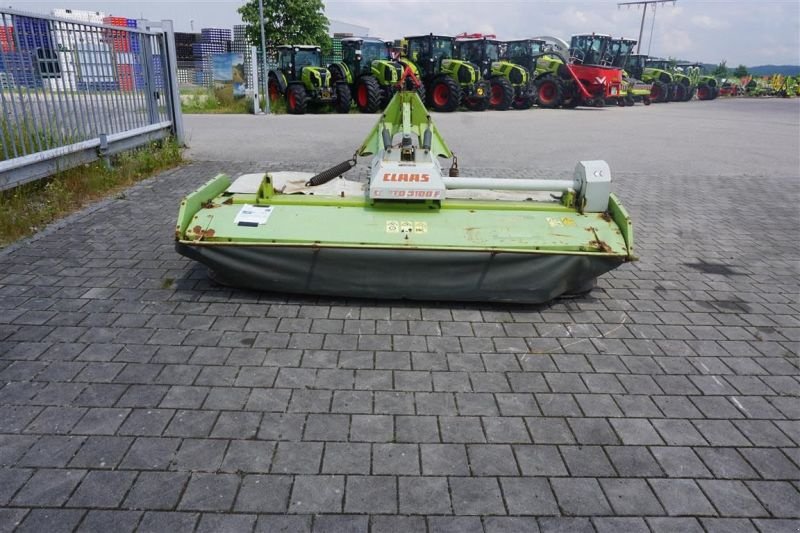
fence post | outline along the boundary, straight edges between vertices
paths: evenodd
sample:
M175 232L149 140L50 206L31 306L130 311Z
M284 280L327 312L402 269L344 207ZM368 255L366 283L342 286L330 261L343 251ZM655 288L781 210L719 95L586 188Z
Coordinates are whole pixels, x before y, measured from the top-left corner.
M179 145L184 146L185 137L178 80L177 77L177 57L174 28L172 20L162 20L161 24L163 31L163 47L165 59L167 64L164 70L167 77L164 81L165 89L168 93L168 107L171 119L173 123L173 132Z
M158 103L156 95L156 91L155 74L153 68L153 50L152 41L149 37L144 39L142 48L144 53L144 69L146 92L146 101L148 109L149 120L149 124L154 124L158 122Z

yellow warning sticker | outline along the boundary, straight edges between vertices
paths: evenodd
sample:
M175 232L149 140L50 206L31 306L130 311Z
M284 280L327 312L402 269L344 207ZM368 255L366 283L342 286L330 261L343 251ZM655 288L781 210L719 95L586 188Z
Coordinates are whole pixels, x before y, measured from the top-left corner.
M548 224L551 228L566 226L575 226L575 221L571 218L568 217L558 218L547 217L546 220Z

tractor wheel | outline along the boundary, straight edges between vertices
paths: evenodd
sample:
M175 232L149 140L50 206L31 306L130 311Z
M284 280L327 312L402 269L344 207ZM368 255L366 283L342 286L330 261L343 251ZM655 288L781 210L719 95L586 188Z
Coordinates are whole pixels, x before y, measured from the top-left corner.
M462 91L458 84L449 76L440 76L432 82L428 96L430 106L434 111L447 112L455 111L461 102Z
M651 98L647 96L644 96L642 99L643 104L646 106L652 105L651 104Z
M562 103L563 97L563 89L560 80L550 75L546 75L536 82L536 93L538 106L544 108L556 108Z
M334 107L337 113L344 114L349 112L352 105L352 98L349 86L345 83L337 83L335 88L336 96L336 100L334 104Z
M617 98L616 101L616 103L618 107L624 107L627 105L625 99L623 98Z
M490 97L474 97L472 98L466 98L464 102L465 107L471 111L483 111L487 110L490 106Z
M514 90L510 82L506 79L502 77L495 77L490 80L491 86L489 100L489 107L494 110L506 110L510 108L514 100Z
M277 79L271 77L268 82L268 92L271 103L276 103L282 96L279 83Z
M355 93L355 102L360 112L365 113L374 113L381 108L381 90L377 79L373 76L363 76L356 82Z
M629 94L630 95L626 95L624 99L626 107L627 106L634 106L635 104L635 100L633 96Z
M712 89L706 84L704 84L697 87L697 99L703 101L711 99L711 93Z
M714 87L712 88L711 89L711 98L709 99L713 100L716 99L719 95L719 89L718 87Z
M529 96L515 98L512 104L512 108L519 110L526 110L531 108L534 103L534 99Z
M294 84L289 86L286 92L287 108L289 113L292 114L302 115L306 112L308 101L308 97L304 87L298 84Z
M694 98L697 88L695 87L690 88L692 89L687 90L687 95L685 99L686 102L690 101Z
M668 101L666 100L668 93L668 86L663 82L657 80L653 82L650 96L651 100L656 103L662 103Z
M424 84L421 83L417 89L417 93L420 99L425 105L426 101L426 92Z
M678 102L682 102L686 100L687 88L682 84L679 83L675 85L672 100Z

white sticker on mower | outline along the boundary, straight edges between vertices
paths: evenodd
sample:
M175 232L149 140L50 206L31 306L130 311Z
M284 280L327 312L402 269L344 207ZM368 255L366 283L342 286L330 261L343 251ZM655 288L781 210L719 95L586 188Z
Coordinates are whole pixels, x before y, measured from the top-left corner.
M422 234L427 233L428 229L427 222L417 221L400 221L390 220L386 222L386 233L398 233L409 234L407 233Z
M273 211L273 206L257 206L244 204L234 219L234 223L239 226L252 227L256 227L264 224L267 222Z

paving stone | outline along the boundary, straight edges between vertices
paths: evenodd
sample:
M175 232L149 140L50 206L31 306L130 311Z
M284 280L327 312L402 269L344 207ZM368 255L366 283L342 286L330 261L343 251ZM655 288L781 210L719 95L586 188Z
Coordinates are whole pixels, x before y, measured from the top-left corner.
M26 482L31 476L34 471L30 469L0 469L0 505L4 505L8 503L14 495Z
M319 472L323 449L323 444L315 442L294 443L286 442L279 442L273 462L272 472L284 474L292 473L303 474L315 474Z
M651 530L655 533L675 533L679 532L694 533L705 533L697 518L656 517L646 518Z
M221 470L228 472L245 472L266 473L269 471L275 447L275 443L262 441L240 440L232 440L227 448L221 468Z
M655 516L665 514L662 507L650 489L645 480L637 479L601 479L600 483L607 498L616 514L621 515L644 515Z
M84 533L93 532L100 533L113 530L114 532L127 533L135 531L143 513L135 511L121 511L93 510L86 514L77 531Z
M611 509L597 481L591 478L551 478L551 485L563 513L570 516L607 515L611 514Z
M220 466L229 442L224 440L200 439L184 439L181 444L180 448L176 453L172 467L176 470L183 471L199 471L212 472L217 470Z
M179 510L188 510L213 511L218 512L231 510L240 482L238 475L228 474L197 473L192 475L178 506Z
M346 497L344 507L344 512L355 513L397 513L397 478L390 476L348 476L346 486Z
M130 509L153 510L169 510L175 507L189 479L189 473L167 472L143 472L138 475L133 486L128 493L122 506Z
M72 492L78 485L85 474L86 470L48 469L39 469L30 477L22 488L17 493L12 502L16 506L46 507L50 506L55 507L63 505L67 500Z
M752 492L769 512L772 516L782 518L800 518L800 493L797 487L785 482L767 481L748 481L746 484Z
M767 511L763 508L748 490L742 482L736 481L708 480L700 480L700 485L722 515L729 516L748 516L752 517L768 515Z
M585 518L557 517L543 517L539 519L539 530L543 533L596 533L589 519Z
M15 531L36 533L46 531L49 533L71 532L77 526L85 512L84 510L41 509L33 509L25 518Z
M428 517L429 531L432 533L480 533L484 532L480 519L476 517Z
M558 476L567 475L567 470L561 458L557 447L548 445L517 445L513 447L515 452L520 470L524 476Z
M669 516L694 515L716 516L717 513L698 487L696 483L688 479L651 479L650 484Z
M259 515L255 529L256 533L311 533L311 516L276 515Z
M243 478L236 500L234 508L236 512L271 513L285 513L289 505L289 498L293 480L291 476L264 475L248 475Z
M149 438L143 437L136 439L129 449L125 457L120 465L121 468L151 470L160 470L165 469L170 465L181 442L178 438Z
M649 533L649 529L642 518L609 518L603 517L601 518L595 518L592 520L597 533L610 533L624 531L627 533Z
M373 474L420 475L419 456L417 446L413 444L375 444L372 451L373 455Z
M289 512L296 513L337 513L342 511L342 507L345 487L345 480L343 476L322 475L324 476L296 476L293 487L290 501Z
M367 533L369 526L369 521L367 516L351 515L342 514L344 515L319 515L315 518L313 529L314 533Z
M709 533L755 533L758 531L753 524L747 519L727 518L702 518L701 523Z
M20 458L17 464L20 466L39 467L64 467L73 457L85 440L85 437L63 436L43 436L34 444L28 448L27 452Z
M398 478L399 502L399 513L404 514L451 514L450 496L447 479L443 477L422 477L402 476Z
M203 514L197 529L197 533L233 533L252 530L256 522L256 515L229 515Z
M157 533L168 531L178 533L189 533L195 531L195 526L199 519L199 513L177 512L165 512L157 511L155 512L146 512L143 517L139 525L138 532Z
M502 487L506 505L510 514L539 516L546 515L559 515L559 510L554 495L546 478L514 477L504 477L499 479Z
M414 531L425 531L426 527L424 518L411 516L385 515L376 515L371 517L371 533L404 533Z

